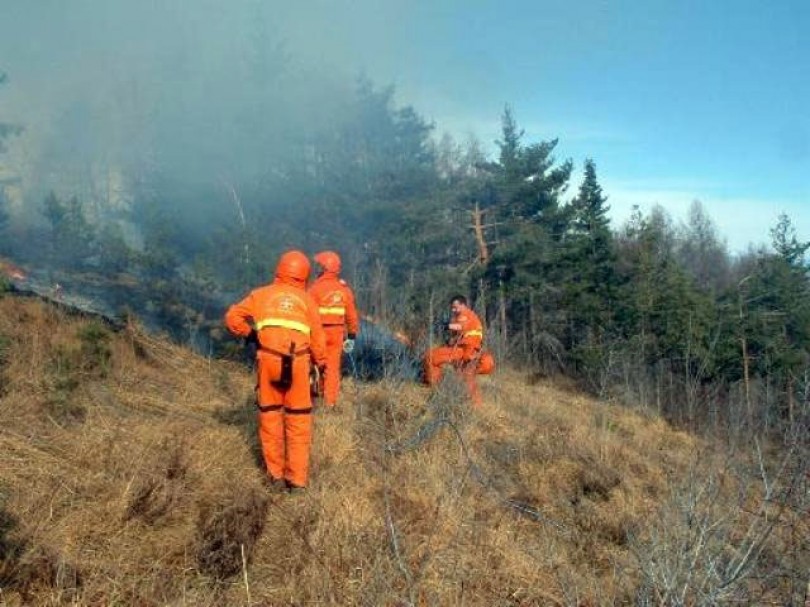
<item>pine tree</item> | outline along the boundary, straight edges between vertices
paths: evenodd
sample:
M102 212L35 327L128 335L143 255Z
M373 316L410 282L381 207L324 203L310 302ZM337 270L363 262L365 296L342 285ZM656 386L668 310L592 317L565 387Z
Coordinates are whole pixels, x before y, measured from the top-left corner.
M772 245L778 256L791 268L802 274L805 265L804 260L805 253L810 247L810 241L804 242L798 241L795 228L790 219L786 214L782 213L779 217L776 225L771 231Z
M498 143L500 150L499 161L482 168L486 177L481 179L470 201L488 209L487 220L498 224L498 241L486 266L471 276L472 281L494 297L488 297L488 315L496 317L502 346L512 348L522 360L532 360L546 366L545 360L550 356L560 361L558 340L560 317L558 303L559 285L554 282L555 243L561 239L565 224L560 208L560 198L567 188L572 168L570 160L557 165L553 152L557 144L555 140L524 145L521 140L524 134L518 127L511 108L506 107L502 116L502 136ZM546 345L554 343L552 355Z
M619 266L622 280L621 308L619 315L624 334L635 346L636 351L647 365L654 365L663 360L669 361L684 374L690 370L685 368L694 359L701 359L703 369L709 365L711 300L696 289L693 281L676 261L675 255L676 241L670 218L662 208L656 206L647 218L637 209L626 228L622 240Z
M595 163L592 159L586 159L584 166L584 176L578 194L571 203L571 230L576 234L583 234L591 236L604 232L609 232L609 220L607 216L610 207L606 204L607 200L597 179Z
M597 179L595 163L591 159L585 161L584 176L579 191L566 210L565 214L570 222L558 250L559 256L556 264L558 280L562 290L562 300L568 319L564 343L570 349L573 359L583 372L588 372L601 365L607 346L607 337L612 331L614 322L613 315L617 296L618 280L615 268L616 258L613 239L609 226L607 199Z
M786 416L792 423L796 417L796 393L799 382L810 365L810 283L805 257L806 252L810 247L810 242L799 241L791 221L784 213L771 231L774 254L761 254L756 269L747 285L748 305L746 311L748 317L747 330L751 358L754 362L752 371L762 377L768 378L781 388L781 401L785 407Z
M568 159L557 167L553 153L558 143L557 139L525 145L521 143L524 132L518 128L512 110L507 105L502 116L502 138L497 142L500 151L499 162L493 168L498 177L497 184L502 217L533 221L544 225L548 231L557 232L559 225L559 199L567 188L573 167L572 162Z
M69 268L79 268L85 266L96 251L96 240L93 228L88 222L85 216L82 203L75 196L65 202L60 200L52 191L45 199L42 211L51 228L51 244L54 261L60 262Z
M506 183L511 183L521 178L520 156L522 148L521 139L524 135L524 131L518 128L511 106L506 105L501 118L502 140L497 142L500 151L499 162Z

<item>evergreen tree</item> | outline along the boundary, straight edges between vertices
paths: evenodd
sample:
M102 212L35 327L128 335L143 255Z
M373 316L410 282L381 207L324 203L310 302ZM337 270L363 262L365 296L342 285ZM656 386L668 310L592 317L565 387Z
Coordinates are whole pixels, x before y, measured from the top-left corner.
M132 270L132 266L136 258L135 252L131 249L127 243L122 229L120 225L114 223L110 223L100 227L97 239L100 262L100 272L105 273L109 272L118 273Z
M96 241L94 231L85 216L82 204L75 196L66 201L61 201L52 191L45 199L42 211L50 225L52 254L55 262L62 263L68 268L74 269L86 266L96 252Z
M801 275L805 270L805 262L804 257L806 252L810 246L810 241L804 242L798 241L795 228L790 219L786 214L782 213L779 217L776 225L771 231L772 245L778 256L792 269Z
M586 159L584 166L584 177L577 196L573 200L571 206L571 231L575 234L583 234L591 236L609 231L609 220L607 216L610 207L606 204L607 200L597 179L595 163L592 159Z
M525 145L521 142L523 133L518 127L511 110L508 106L502 117L502 137L498 143L500 150L499 162L481 168L476 188L468 203L477 203L490 210L488 221L498 223L498 242L487 265L471 276L473 284L482 286L487 295L488 316L495 318L502 347L511 348L523 361L532 360L544 366L551 365L549 356L560 362L558 343L560 316L558 304L560 288L555 280L556 242L560 241L565 229L565 219L560 209L560 198L567 188L572 168L571 160L557 165L553 155L557 140ZM553 348L545 347L553 343Z
M499 163L493 167L498 177L497 184L502 217L533 221L543 224L547 230L558 235L559 221L558 211L560 198L567 188L573 167L572 161L567 160L557 167L553 153L559 140L556 139L525 145L520 142L524 132L518 128L511 109L507 106L502 117L502 139L497 142L500 150Z
M693 282L675 259L676 239L670 218L662 208L656 206L647 218L637 209L625 229L621 245L621 260L619 267L623 282L620 317L624 332L630 341L636 344L637 352L647 364L653 365L664 358L681 366L690 364L689 357L697 357L705 361L709 354L711 335L709 329L712 299L698 293Z
M150 199L146 197L137 201L134 210L143 241L143 249L140 256L140 264L148 277L159 283L172 282L176 277L180 259L189 258L181 252L180 247L183 241L182 234L179 227L179 218L171 213L176 210L164 200Z
M511 108L508 104L504 109L501 119L502 140L496 142L500 150L499 163L506 183L513 183L521 178L520 156L522 148L521 139L524 135L524 131L518 127Z
M395 107L393 87L375 88L369 80L361 79L358 83L346 121L333 132L331 141L327 139L317 145L323 146L324 158L323 165L327 171L327 188L362 204L375 199L392 200L422 194L435 177L435 149L430 140L433 125L427 122L410 106ZM347 205L340 205L343 212L352 211Z
M757 267L747 284L746 331L748 339L753 373L773 380L781 390L781 402L785 404L787 417L793 421L795 412L796 391L800 380L810 365L810 282L804 253L810 248L810 242L802 242L797 239L795 230L789 218L783 213L771 233L774 254L765 253L760 256Z
M599 367L606 352L608 335L612 332L618 284L618 277L615 269L616 257L612 234L609 227L607 199L597 179L595 163L589 159L585 163L583 180L578 193L566 210L569 226L560 245L556 271L562 291L562 302L568 318L564 341L581 371L589 371L581 367Z

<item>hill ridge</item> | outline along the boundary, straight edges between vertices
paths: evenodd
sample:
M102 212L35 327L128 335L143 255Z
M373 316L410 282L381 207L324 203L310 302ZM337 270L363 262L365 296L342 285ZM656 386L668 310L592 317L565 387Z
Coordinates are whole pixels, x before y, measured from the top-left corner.
M676 430L654 416L603 403L545 381L531 386L520 372L505 370L483 382L485 408L473 412L451 376L436 393L403 380L366 383L347 378L340 413L317 412L311 487L304 496L277 496L265 491L256 444L251 372L240 364L206 358L129 325L118 331L34 299L0 296L0 448L4 461L0 475L0 586L5 604L165 604L508 605L632 604L662 591L653 585L660 550L673 549L685 512L669 512L681 491L710 486L696 471L710 473L716 457L705 441ZM739 486L727 476L716 487L716 504L724 504ZM692 592L680 569L684 555L673 553L667 566L678 584ZM669 527L674 540L654 539ZM712 511L697 500L693 514ZM752 508L759 513L756 491L750 492Z

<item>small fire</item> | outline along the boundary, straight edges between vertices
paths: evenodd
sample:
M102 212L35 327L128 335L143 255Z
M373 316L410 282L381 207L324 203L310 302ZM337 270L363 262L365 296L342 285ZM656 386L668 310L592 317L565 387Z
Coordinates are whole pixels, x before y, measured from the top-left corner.
M403 331L394 329L389 329L393 338L401 344L407 347L411 347L413 344L411 339ZM366 314L362 315L362 319L372 324L379 326L385 326L376 319L370 315Z
M26 273L19 267L7 260L0 258L0 274L1 274L13 280L20 281L25 281L27 277Z

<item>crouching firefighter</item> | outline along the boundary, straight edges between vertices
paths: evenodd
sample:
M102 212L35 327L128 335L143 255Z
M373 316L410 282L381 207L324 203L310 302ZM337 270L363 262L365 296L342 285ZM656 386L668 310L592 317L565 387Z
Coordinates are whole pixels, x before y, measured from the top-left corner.
M494 367L494 361L489 353L482 353L483 326L477 314L468 306L467 299L461 295L456 295L450 300L451 314L450 321L447 325L448 334L447 345L433 348L427 352L424 368L426 384L433 386L440 382L443 372L443 366L449 364L460 371L474 406L479 407L482 401L476 378L477 374L490 374Z
M305 290L310 271L309 261L301 251L293 250L283 254L277 264L274 281L268 285L257 288L241 301L231 306L225 316L225 323L231 334L257 340L257 393L259 438L270 484L275 488L287 487L292 491L306 487L308 481L309 459L312 436L312 411L309 382L310 364L322 367L326 363L325 340L317 306Z

